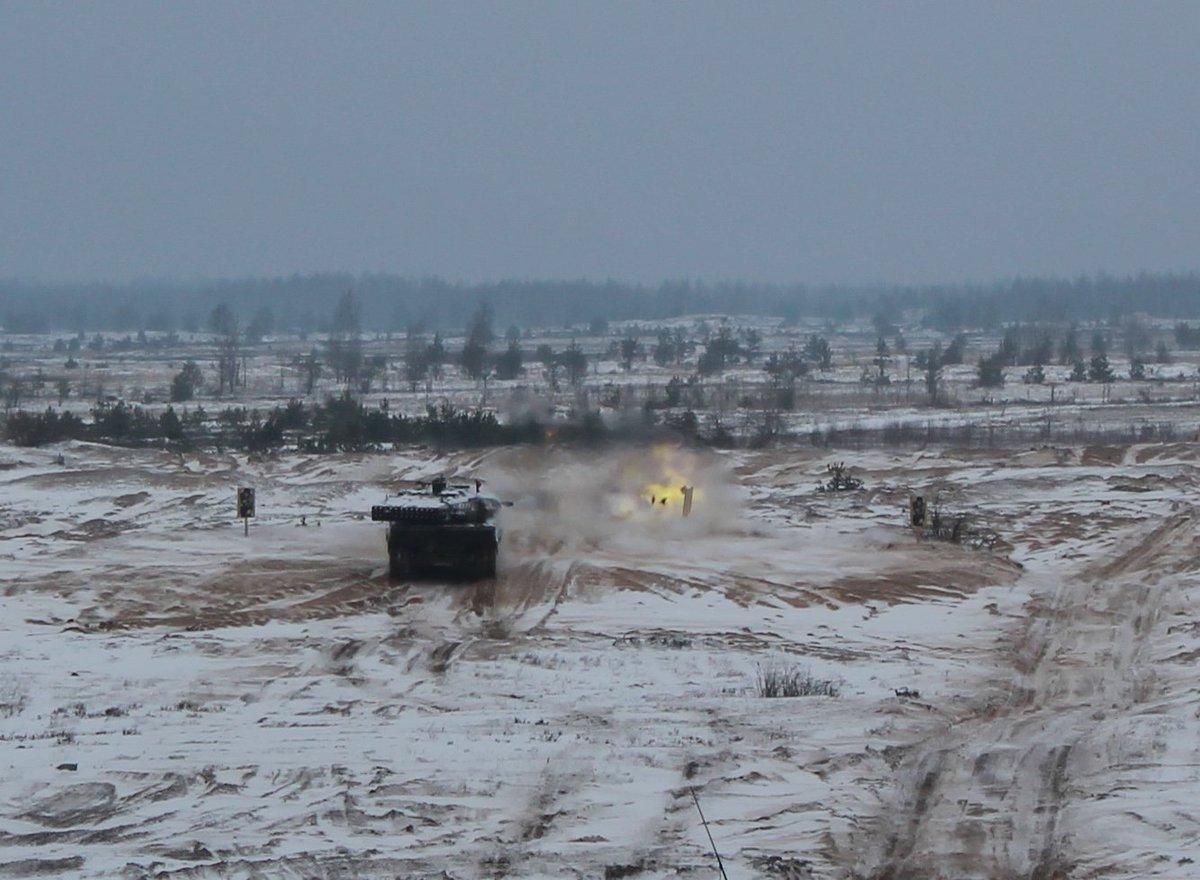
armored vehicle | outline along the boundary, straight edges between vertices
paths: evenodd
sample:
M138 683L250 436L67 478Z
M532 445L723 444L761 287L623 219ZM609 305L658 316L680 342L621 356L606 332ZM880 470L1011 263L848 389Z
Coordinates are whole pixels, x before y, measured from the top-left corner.
M495 576L497 553L500 536L495 518L502 504L496 497L480 492L481 483L477 481L472 485L451 485L440 477L416 488L404 490L371 509L371 520L388 523L387 540L390 574L393 578L436 577L464 580L478 580Z

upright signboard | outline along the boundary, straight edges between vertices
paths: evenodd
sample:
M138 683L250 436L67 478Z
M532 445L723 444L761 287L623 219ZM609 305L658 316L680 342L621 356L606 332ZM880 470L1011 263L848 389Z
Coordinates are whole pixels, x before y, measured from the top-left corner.
M688 486L683 486L681 490L683 496L682 517L688 517L692 510L694 494L694 487Z
M915 495L910 497L909 511L910 525L916 528L920 528L925 525L926 513L926 502L924 496Z
M248 519L255 517L255 491L253 488L243 487L238 489L237 494L237 513L238 517L243 519L244 523L244 534L248 535Z

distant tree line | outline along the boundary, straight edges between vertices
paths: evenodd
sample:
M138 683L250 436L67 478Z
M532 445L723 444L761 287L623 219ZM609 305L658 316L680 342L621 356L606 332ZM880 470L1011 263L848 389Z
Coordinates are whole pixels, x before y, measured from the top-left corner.
M265 412L232 406L211 415L202 407L180 412L171 405L157 415L142 407L121 402L99 404L90 411L90 419L51 407L43 411L11 410L5 418L5 435L10 442L22 446L40 446L72 439L131 446L164 445L180 448L213 447L263 453L290 445L306 452L325 453L379 449L389 445L429 445L441 448L463 448L542 443L585 443L634 438L642 429L649 434L665 429L702 441L695 414L667 415L658 420L648 416L639 426L623 426L618 433L608 428L595 410L574 418L542 421L533 416L513 423L502 423L493 411L431 405L423 415L413 416L390 412L386 407L368 407L347 392L310 405L296 399Z
M1078 328L1072 324L1059 336L1050 328L1035 324L1013 325L1006 328L997 351L980 358L977 368L980 387L1001 387L1005 381L1004 367L1027 366L1022 378L1026 384L1043 384L1046 380L1044 366L1054 363L1071 367L1070 382L1112 383L1118 378L1109 361L1109 350L1116 342L1129 362L1128 379L1135 381L1147 379L1146 364L1151 359L1160 364L1170 363L1174 359L1165 339L1155 340L1149 328L1137 318L1128 318L1092 332L1086 352L1080 340ZM1200 344L1200 330L1181 322L1174 327L1174 337L1181 348L1193 348Z
M1145 274L1123 277L1100 275L1072 279L1020 278L979 285L882 286L820 286L672 281L652 286L606 281L508 281L485 284L457 284L434 278L412 279L388 275L326 274L282 278L226 280L202 284L137 283L121 286L85 285L52 286L0 281L0 321L7 332L201 332L209 315L220 303L234 303L244 341L254 342L275 332L339 333L339 317L331 308L350 289L357 295L358 312L341 315L341 331L355 324L364 333L402 333L411 326L430 332L464 328L481 301L489 304L494 318L505 325L574 327L602 333L613 320L659 320L691 314L752 314L842 322L863 318L875 319L881 337L906 314L919 310L928 326L947 332L1017 323L1109 320L1136 313L1183 319L1200 317L1200 274Z
M429 444L441 447L470 447L539 441L544 429L532 422L515 425L501 424L491 411L457 409L447 406L432 408L423 416L407 416L378 408L368 408L347 394L310 405L297 400L263 413L241 407L229 407L211 416L202 406L182 413L171 406L157 416L142 407L121 402L96 405L89 421L70 412L47 408L44 412L10 411L5 424L7 439L20 446L37 446L68 440L84 440L125 445L172 444L183 446L219 446L257 452L280 448L289 442L305 451L324 452L363 450L387 444Z

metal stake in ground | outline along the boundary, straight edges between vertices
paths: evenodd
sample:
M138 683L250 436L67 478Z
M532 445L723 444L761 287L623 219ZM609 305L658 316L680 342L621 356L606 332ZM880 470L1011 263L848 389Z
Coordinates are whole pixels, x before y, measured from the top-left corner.
M237 494L237 511L238 517L243 519L244 523L244 535L248 536L248 521L255 516L255 491L253 488L243 487L238 489Z
M707 822L702 811L694 786L690 791L709 840L713 852L716 859L722 880L728 880L724 867Z

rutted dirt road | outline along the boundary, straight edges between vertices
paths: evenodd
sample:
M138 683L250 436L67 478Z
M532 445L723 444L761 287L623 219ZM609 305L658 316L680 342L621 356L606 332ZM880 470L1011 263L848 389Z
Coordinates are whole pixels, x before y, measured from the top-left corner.
M1167 687L1156 671L1155 643L1180 613L1180 575L1195 568L1197 526L1190 511L1134 528L1134 535L1115 542L1109 559L1047 582L1029 603L1026 624L1015 634L1010 650L999 652L996 690L981 697L972 714L961 716L913 749L899 770L899 795L877 821L862 828L855 839L861 847L852 874L874 880L934 880L938 878L1022 878L1042 880L1087 876L1144 876L1131 850L1122 865L1088 865L1074 841L1088 820L1088 802L1109 796L1105 791L1090 791L1095 782L1116 773L1130 749L1129 735L1112 735L1132 716L1160 711L1155 704ZM1188 877L1189 858L1172 859L1159 853L1157 875L1172 866Z

